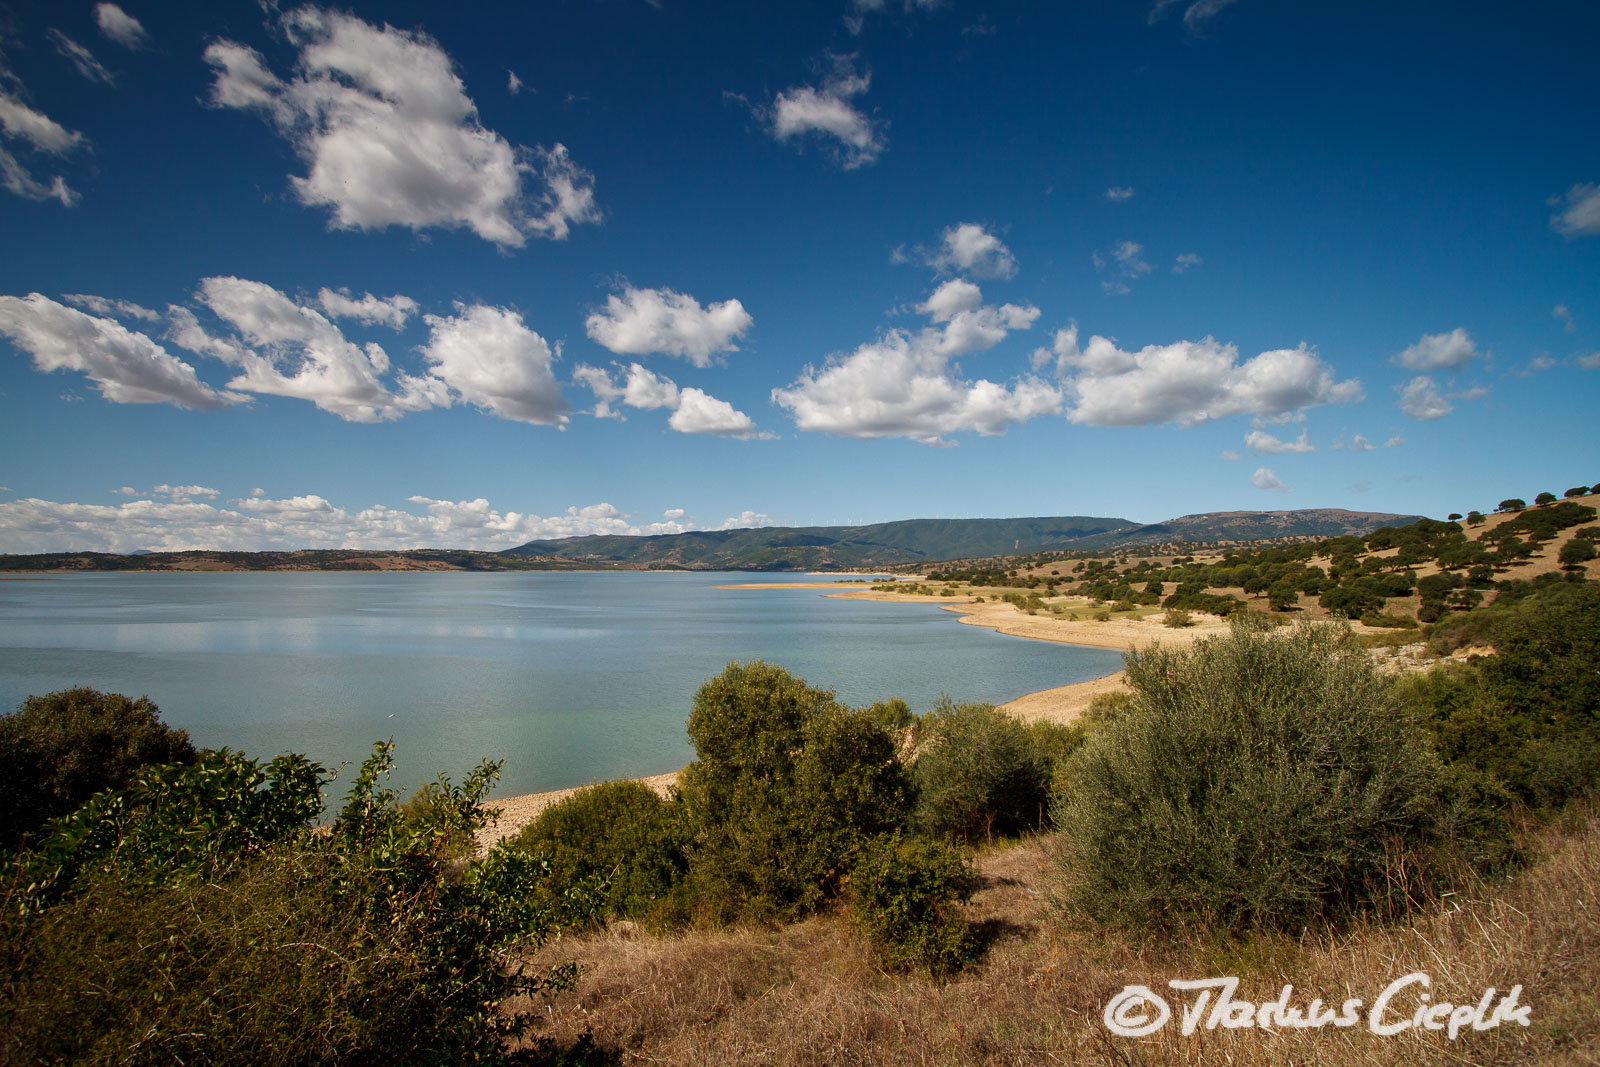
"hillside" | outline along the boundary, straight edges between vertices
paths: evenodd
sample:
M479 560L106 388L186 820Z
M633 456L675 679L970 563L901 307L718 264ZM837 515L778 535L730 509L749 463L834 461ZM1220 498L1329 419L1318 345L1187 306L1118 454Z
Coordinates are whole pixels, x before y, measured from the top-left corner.
M1064 548L1086 537L1134 528L1136 524L1120 518L1066 516L1005 519L919 519L858 526L789 528L783 527L721 531L702 531L649 537L590 536L531 542L507 551L511 554L544 556L602 564L629 564L668 568L724 570L807 570L857 568Z
M1383 526L1401 526L1417 521L1421 516L1352 512L1338 508L1275 512L1224 512L1192 515L1143 526L1123 519L1079 516L960 520L916 519L862 526L753 529L697 532L650 537L592 536L530 542L507 552L595 563L720 570L815 570L880 567L1053 551L1111 548L1171 542L1203 543L1365 535Z

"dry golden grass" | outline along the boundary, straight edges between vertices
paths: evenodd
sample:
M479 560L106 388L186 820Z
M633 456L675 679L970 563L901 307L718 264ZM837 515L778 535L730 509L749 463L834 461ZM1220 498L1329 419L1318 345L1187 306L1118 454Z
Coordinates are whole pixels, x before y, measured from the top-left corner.
M575 959L585 970L578 989L540 1005L542 1033L569 1040L589 1029L602 1046L619 1050L624 1063L723 1064L1263 1064L1522 1063L1593 1064L1600 1061L1600 921L1593 898L1600 893L1600 815L1591 808L1535 839L1542 858L1509 883L1444 900L1406 924L1224 940L1197 934L1140 936L1072 927L1051 904L1048 844L1037 840L990 850L979 858L984 885L967 910L987 945L981 957L948 983L884 972L841 917L827 914L787 928L687 932L659 938L627 925L561 941L539 955L541 964ZM1174 1020L1155 1035L1136 1039L1111 1035L1102 1021L1103 1006L1127 984L1143 984L1166 994L1167 979L1239 976L1239 997L1262 1003L1292 982L1294 1006L1359 996L1368 1005L1392 979L1421 970L1432 976L1434 1001L1476 1002L1486 988L1519 985L1533 1025L1465 1033L1453 1043L1435 1031L1378 1038L1362 1026L1353 1029L1201 1031L1185 1038Z

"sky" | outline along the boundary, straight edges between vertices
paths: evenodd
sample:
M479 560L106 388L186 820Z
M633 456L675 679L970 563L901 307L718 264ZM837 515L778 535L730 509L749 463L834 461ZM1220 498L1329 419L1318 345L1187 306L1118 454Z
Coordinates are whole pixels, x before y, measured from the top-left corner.
M495 550L550 536L923 519L1088 514L1150 522L1201 511L1342 508L1440 516L1600 481L1600 5L1584 2L1287 4L1256 0L773 0L550 0L536 4L57 1L0 4L0 551L458 547Z

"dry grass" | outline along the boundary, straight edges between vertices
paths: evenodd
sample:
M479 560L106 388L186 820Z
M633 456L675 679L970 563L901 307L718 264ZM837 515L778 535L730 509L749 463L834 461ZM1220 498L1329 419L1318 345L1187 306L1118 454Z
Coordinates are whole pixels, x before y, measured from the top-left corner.
M1536 839L1543 858L1497 891L1452 897L1403 926L1375 926L1225 941L1199 933L1142 937L1071 927L1050 903L1050 861L1042 840L993 849L979 858L984 885L967 910L987 945L980 959L947 983L883 972L840 916L824 915L788 928L695 931L659 938L625 926L560 942L541 953L540 962L579 961L585 972L577 990L540 1005L544 1033L569 1040L588 1029L626 1063L723 1064L1103 1064L1204 1063L1255 1064L1528 1063L1593 1064L1600 1061L1600 922L1593 899L1600 891L1600 815L1590 809ZM1292 1005L1357 997L1369 1003L1391 980L1418 970L1431 974L1435 1001L1476 1002L1486 988L1521 984L1533 1026L1509 1025L1449 1041L1439 1032L1379 1037L1358 1029L1205 1031L1184 1038L1174 1021L1156 1035L1137 1039L1112 1036L1102 1022L1103 1005L1126 985L1139 983L1165 993L1168 978L1240 977L1239 998L1266 1002L1292 982Z

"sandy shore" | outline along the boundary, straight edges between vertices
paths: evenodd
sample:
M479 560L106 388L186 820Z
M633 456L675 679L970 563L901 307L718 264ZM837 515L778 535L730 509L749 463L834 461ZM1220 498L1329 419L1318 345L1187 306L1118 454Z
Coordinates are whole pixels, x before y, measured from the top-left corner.
M987 627L1009 636L1123 650L1145 649L1159 643L1169 646L1189 644L1200 637L1227 632L1227 621L1203 615L1196 626L1178 630L1166 628L1159 614L1135 621L1094 622L1025 615L1009 603L994 601L976 603L967 596L943 598L865 590L857 583L790 582L718 586L729 589L840 589L828 595L849 599L938 604L961 615L961 623ZM1125 671L1118 671L1104 677L1026 694L999 706L1025 720L1068 723L1083 713L1097 695L1126 691ZM492 799L486 805L500 810L498 820L479 833L480 851L501 838L515 834L546 808L576 793L576 787L561 790ZM665 797L677 780L677 771L638 779Z

